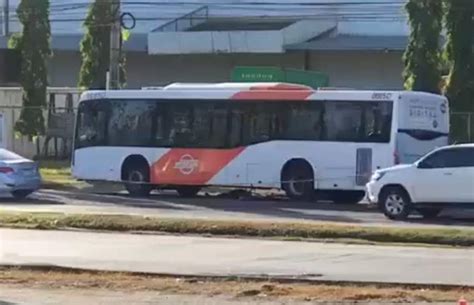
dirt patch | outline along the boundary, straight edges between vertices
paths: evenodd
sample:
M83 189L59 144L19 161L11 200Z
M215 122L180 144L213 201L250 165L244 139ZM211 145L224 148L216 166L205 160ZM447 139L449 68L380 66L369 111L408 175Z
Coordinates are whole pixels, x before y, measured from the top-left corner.
M237 298L266 297L270 298L315 301L384 301L409 303L414 302L454 302L463 296L467 299L474 299L474 288L452 288L403 286L391 287L384 285L379 286L375 285L291 283L283 283L267 281L247 281L232 279L213 279L191 278L167 277L111 272L65 271L30 270L26 268L2 268L0 274L0 281L3 285L33 288L64 289L102 289L126 292L152 291L167 294L215 296L220 295L233 296Z

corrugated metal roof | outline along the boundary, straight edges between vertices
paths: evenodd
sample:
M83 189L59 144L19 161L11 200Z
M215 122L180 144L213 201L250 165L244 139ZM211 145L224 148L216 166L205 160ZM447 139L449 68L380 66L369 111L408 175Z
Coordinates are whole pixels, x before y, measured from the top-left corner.
M285 46L286 50L302 50L325 51L355 51L359 50L364 51L381 51L385 50L392 51L404 51L408 42L408 36L382 36L346 35L343 34L334 36L317 38L309 41Z

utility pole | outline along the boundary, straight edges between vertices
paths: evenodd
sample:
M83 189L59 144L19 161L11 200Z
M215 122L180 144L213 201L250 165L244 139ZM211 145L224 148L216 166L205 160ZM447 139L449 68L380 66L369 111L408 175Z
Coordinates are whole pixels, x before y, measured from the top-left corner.
M10 36L9 35L9 0L4 0L3 3L3 21L2 30L3 28L2 34L6 37Z
M113 18L112 22L110 42L110 66L109 71L110 75L109 79L110 83L109 88L112 89L120 89L120 73L121 51L121 19L120 21L121 11L120 7L121 5L121 0L112 0L111 5L112 14Z

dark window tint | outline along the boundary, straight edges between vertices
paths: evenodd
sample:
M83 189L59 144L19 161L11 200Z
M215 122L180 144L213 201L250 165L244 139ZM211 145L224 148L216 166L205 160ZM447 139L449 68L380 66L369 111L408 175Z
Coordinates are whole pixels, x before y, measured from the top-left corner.
M108 102L102 101L88 101L81 104L78 109L77 126L75 143L76 147L84 147L102 145L107 145L107 133L108 111Z
M448 163L449 155L450 155L448 150L443 150L435 152L427 157L421 162L420 166L423 168L443 168L447 167Z
M422 163L422 168L445 168L466 167L470 167L474 166L474 149L468 148L449 148L434 153L425 159Z
M449 157L447 167L474 167L474 149L470 148L462 148L458 147L460 148L453 148L449 149Z
M459 148L457 152L457 157L459 161L458 162L459 166L466 167L474 167L474 148Z
M304 101L248 101L242 102L189 100L112 100L110 101L88 101L81 104L78 117L77 142L80 147L101 145L122 146L144 146L198 148L226 148L243 146L275 140L337 141L335 142L389 142L392 118L392 103L386 102Z
M135 101L131 102L119 100L115 100L110 103L111 114L108 123L108 139L107 144L113 146L147 146L151 144L152 132L152 118L155 111L155 107L156 103L152 101Z

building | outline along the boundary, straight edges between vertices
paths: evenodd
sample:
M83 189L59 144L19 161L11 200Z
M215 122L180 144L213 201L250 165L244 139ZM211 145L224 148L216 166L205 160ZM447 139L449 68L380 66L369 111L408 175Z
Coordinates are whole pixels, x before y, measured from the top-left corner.
M198 0L182 2L172 0L148 1L123 1L122 11L131 14L123 20L126 25L136 24L129 40L123 44L126 52L128 87L158 86L173 82L217 82L229 80L232 69L236 66L271 66L321 71L329 76L330 86L364 89L402 89L402 55L407 43L408 28L403 9L404 1L384 0L365 2L354 0L263 0L256 4L248 4L243 0ZM90 0L69 1L65 0L50 0L51 5L52 45L54 54L49 65L49 83L55 87L76 87L80 65L79 44L83 34L81 24L86 15ZM15 10L20 0L1 0L9 3L9 10L4 8L0 18L3 31L0 36L0 85L16 85L18 78L18 65L15 53L7 49L8 35L20 30Z

